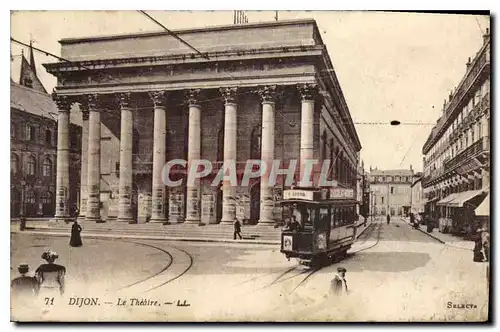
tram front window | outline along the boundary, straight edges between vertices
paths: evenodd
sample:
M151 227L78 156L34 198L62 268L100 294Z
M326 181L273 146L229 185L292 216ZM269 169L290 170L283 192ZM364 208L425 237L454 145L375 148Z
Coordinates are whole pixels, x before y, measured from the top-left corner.
M315 222L316 214L317 209L300 205L294 204L288 206L288 214L289 218L287 218L287 230L305 231L309 231L313 229L313 223Z

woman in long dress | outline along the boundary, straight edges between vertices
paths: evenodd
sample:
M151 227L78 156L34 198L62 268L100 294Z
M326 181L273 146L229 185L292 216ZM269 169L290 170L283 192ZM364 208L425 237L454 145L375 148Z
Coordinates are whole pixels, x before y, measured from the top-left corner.
M39 296L43 298L49 298L62 296L64 294L65 286L65 278L66 270L64 266L60 265L54 263L58 256L56 252L51 251L47 251L42 254L42 258L48 262L39 266L36 270L35 275L39 285Z
M70 246L75 247L79 247L83 245L82 242L80 232L81 234L82 228L75 219L73 226L72 224L72 226L70 242Z

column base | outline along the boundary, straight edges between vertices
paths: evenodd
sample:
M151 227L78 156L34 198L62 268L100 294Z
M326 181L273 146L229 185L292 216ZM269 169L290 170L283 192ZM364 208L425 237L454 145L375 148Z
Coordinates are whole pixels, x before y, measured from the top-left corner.
M84 215L80 215L77 217L77 221L80 222L82 222L86 220L86 216Z
M148 221L151 223L162 223L167 222L167 219L165 218L152 218Z
M277 222L276 220L272 220L268 219L269 220L259 220L257 224L257 225L264 226L274 226Z
M116 218L117 222L120 222L132 224L136 224L137 222L132 218Z
M234 224L234 220L222 220L221 219L220 224L225 225L232 225Z
M201 218L196 218L198 219L185 219L185 223L188 224L200 224L201 222Z
M86 217L85 221L88 222L103 223L107 222L99 217Z
M50 222L53 223L65 222L66 223L73 222L74 220L75 219L68 216L55 216L54 218L50 219Z

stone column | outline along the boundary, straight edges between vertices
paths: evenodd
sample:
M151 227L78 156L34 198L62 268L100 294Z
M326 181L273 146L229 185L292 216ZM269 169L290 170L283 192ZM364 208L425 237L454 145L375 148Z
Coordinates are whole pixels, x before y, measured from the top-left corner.
M99 100L100 96L96 94L92 94L88 96L89 117L88 151L87 188L88 201L87 199L86 218L87 221L94 221L97 223L103 222L100 213L100 166L101 161L100 148L101 131L100 110Z
M301 129L300 152L300 177L299 181L301 181L304 173L304 168L307 160L312 160L314 155L313 152L314 126L314 97L316 90L316 85L310 84L299 85L299 91L302 97L301 108Z
M188 141L188 166L187 170L189 171L192 162L201 158L201 108L198 102L200 90L191 90L187 92L187 97L189 105L189 118ZM192 187L188 184L187 189L186 212L186 223L201 223L200 211L201 207L200 196L200 179L196 179Z
M121 111L120 150L119 181L119 198L118 221L133 223L135 223L132 208L133 164L132 165L133 126L133 112L130 106L130 93L122 93L117 96L120 105Z
M224 163L231 161L236 162L237 134L237 106L236 102L237 88L233 87L234 88L224 88L220 89L225 101L224 150ZM236 217L236 211L235 188L230 185L232 183L224 181L222 186L223 194L223 203L221 223L232 224Z
M59 96L54 91L52 97L57 104L58 110L57 156L56 169L56 204L55 221L69 221L70 219L68 198L69 200L69 135L70 113L71 103L66 96Z
M80 206L78 220L81 221L85 220L87 203L88 198L87 195L87 181L88 159L88 149L89 127L89 113L88 109L87 100L85 100L81 103L80 107L82 114L82 132L81 145L82 143L81 151L82 149L81 158L81 165L80 196Z
M273 212L274 208L273 192L274 186L269 184L269 174L274 160L275 136L275 110L276 86L267 86L262 89L259 92L262 102L262 119L261 160L266 166L266 170L265 174L261 174L260 190L260 217L259 224L274 224Z
M166 110L165 105L166 91L154 91L149 94L154 104L153 154L152 189L152 211L151 222L166 222L165 200L166 196L166 189L162 177L162 171L166 161Z

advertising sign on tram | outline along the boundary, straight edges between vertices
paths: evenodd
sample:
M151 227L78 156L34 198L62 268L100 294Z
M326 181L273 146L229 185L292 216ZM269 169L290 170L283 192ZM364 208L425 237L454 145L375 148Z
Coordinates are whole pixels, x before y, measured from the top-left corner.
M353 199L354 197L354 190L351 188L334 188L330 189L330 198L333 199Z

